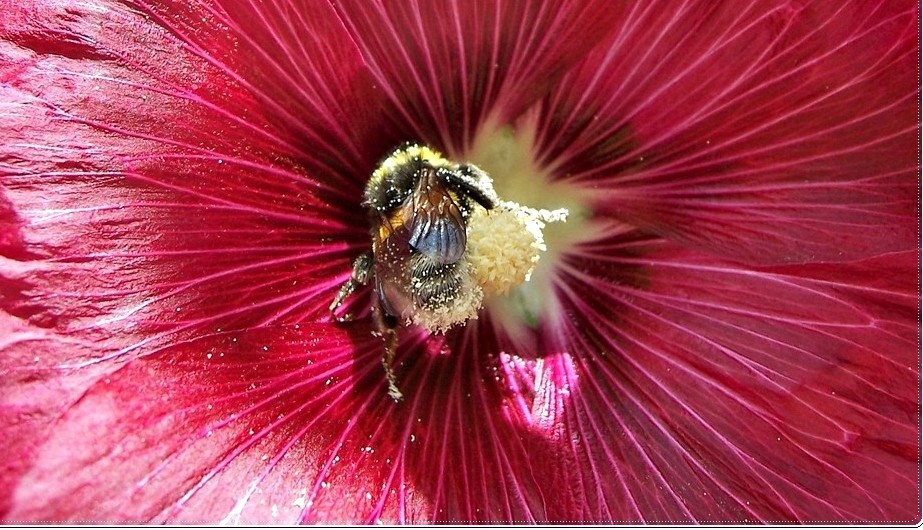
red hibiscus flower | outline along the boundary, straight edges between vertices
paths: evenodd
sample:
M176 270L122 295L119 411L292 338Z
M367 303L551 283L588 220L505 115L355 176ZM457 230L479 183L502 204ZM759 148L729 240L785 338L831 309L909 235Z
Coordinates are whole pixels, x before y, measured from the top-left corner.
M911 522L920 520L919 54L918 5L908 1L409 2L60 0L3 1L0 12L0 439L5 450L0 479L0 513L6 522L744 522ZM405 141L420 142L489 171L499 194L528 206L570 209L568 222L548 227L546 252L531 281L484 306L477 318L442 335L405 327L393 366L405 400L389 399L379 338L367 311L373 290L361 288L350 301L354 322L333 323L327 309L355 257L370 247L362 190L382 156Z

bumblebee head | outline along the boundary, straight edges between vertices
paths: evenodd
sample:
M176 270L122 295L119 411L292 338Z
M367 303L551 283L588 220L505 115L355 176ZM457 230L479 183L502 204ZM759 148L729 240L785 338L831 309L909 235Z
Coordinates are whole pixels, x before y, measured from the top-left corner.
M425 146L409 143L396 149L380 163L373 173L365 189L363 205L383 215L393 214L395 209L405 205L414 194L418 194L438 186L445 188L446 193L452 192L459 200L459 206L466 218L470 210L469 200L472 200L487 209L492 209L499 200L493 188L492 181L487 174L472 164L457 164L446 159L437 151ZM429 179L428 188L421 189L420 182L424 179Z

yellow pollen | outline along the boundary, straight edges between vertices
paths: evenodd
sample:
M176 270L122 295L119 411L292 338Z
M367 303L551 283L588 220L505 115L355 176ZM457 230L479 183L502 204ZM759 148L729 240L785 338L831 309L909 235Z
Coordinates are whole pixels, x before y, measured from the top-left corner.
M552 211L531 209L510 201L503 201L494 209L489 211L482 209L476 210L469 219L467 260L476 283L484 290L485 295L505 294L513 287L528 282L542 252L547 250L544 240L543 231L546 222L557 222L566 220L567 210L563 209Z

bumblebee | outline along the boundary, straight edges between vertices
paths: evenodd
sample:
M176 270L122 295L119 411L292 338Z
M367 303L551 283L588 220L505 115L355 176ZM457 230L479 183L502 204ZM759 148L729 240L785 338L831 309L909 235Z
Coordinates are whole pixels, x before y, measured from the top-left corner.
M385 343L385 352L382 359L389 385L389 393L396 401L401 399L392 366L397 340L398 325L414 322L418 314L445 310L457 302L469 290L465 256L467 240L467 221L474 208L493 209L499 201L489 176L475 165L452 163L430 148L416 144L405 144L392 152L374 171L366 186L362 205L367 209L371 231L371 249L354 260L352 275L342 286L330 306L331 316L338 321L351 320L350 314L338 318L336 312L343 301L359 286L374 282L373 317Z

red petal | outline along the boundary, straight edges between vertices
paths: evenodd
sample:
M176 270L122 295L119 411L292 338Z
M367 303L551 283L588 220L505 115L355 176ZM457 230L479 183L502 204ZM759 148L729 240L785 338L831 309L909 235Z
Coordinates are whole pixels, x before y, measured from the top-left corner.
M6 12L0 30L10 44L3 51L6 65L1 73L19 92L36 97L37 102L19 96L19 104L39 104L58 122L44 137L65 147L99 146L96 156L111 167L120 161L112 156L167 153L261 162L286 169L294 163L326 184L345 175L358 191L372 165L390 145L382 142L377 122L381 103L358 51L329 4L312 2L302 6L283 1L253 12L238 3L220 7L209 2L142 3L143 14L115 3L101 0L79 6L48 0ZM19 145L16 149L30 155L30 145ZM66 150L51 160L68 159ZM342 188L327 191L343 198ZM91 124L95 129L79 128L79 124ZM59 138L66 128L72 137ZM38 131L14 131L24 136ZM83 149L85 158L95 154ZM13 101L13 92L3 99Z
M522 2L455 4L441 1L388 3L360 1L338 4L338 9L367 60L370 68L395 109L393 126L408 139L421 140L440 146L454 156L467 152L478 128L488 117L497 117L503 124L541 97L573 66L610 32L616 13L610 2L600 1L553 4Z
M279 321L291 322L325 313L335 282L332 262L315 258L344 250L350 238L366 237L361 218L346 227L330 221L354 210L368 167L378 155L361 146L363 131L346 127L376 101L367 96L362 60L327 3L299 17L285 18L293 6L266 14L271 20L255 21L251 15L198 4L151 7L147 16L115 3L79 4L48 1L6 11L0 29L7 40L0 50L4 84L0 89L4 118L0 127L4 197L0 212L12 229L2 242L12 275L0 308L35 325L97 341L96 357L125 353L128 349L169 343L167 338ZM295 61L295 54L308 54L313 62L295 65L255 60L267 52L281 61ZM327 40L302 42L302 34L324 35ZM279 91L299 100L298 106L282 100ZM315 143L322 136L333 144Z
M825 1L798 6L783 2L751 2L743 5L688 2L667 8L656 3L638 4L620 23L616 38L589 57L579 73L566 79L544 106L542 156L561 173L593 187L600 210L659 234L720 255L762 264L854 260L917 247L919 49L916 2L857 2Z
M268 0L257 7L241 2L189 2L185 1L143 2L146 10L151 12L160 25L174 33L198 56L202 57L249 92L260 105L260 112L267 115L267 125L293 146L295 156L311 170L320 170L327 181L345 174L357 174L362 184L371 167L394 143L381 140L380 118L382 100L357 49L330 4L308 0ZM222 106L233 112L237 103L231 100Z
M4 481L5 521L53 521L227 523L313 522L540 521L569 519L578 505L577 493L564 495L577 463L559 424L565 400L553 381L573 367L566 357L527 362L507 356L477 357L469 341L448 355L410 342L399 366L400 385L408 400L396 405L387 395L380 363L381 343L365 326L343 330L309 324L298 329L267 328L205 336L102 371L98 365L77 369L30 362L32 352L42 355L61 344L53 339L21 341L5 350L3 369L17 377L3 381L2 418L12 441ZM533 387L547 400L533 410L508 409L519 388L522 404L534 400ZM65 388L63 381L82 381Z
M560 286L581 328L571 330L572 350L586 352L578 360L579 386L565 420L588 467L581 467L594 517L601 520L730 522L734 521L877 522L906 523L919 520L919 342L919 252L889 255L842 265L794 266L753 270L681 250L663 240L624 238L622 242L589 247L567 268Z
M38 370L35 363L23 362L7 373L22 374L16 383L5 381L4 416L22 427L25 443L14 443L10 461L28 463L26 472L20 472L10 499L8 520L128 522L162 521L205 522L296 522L313 500L326 499L318 469L338 449L337 440L358 426L349 422L355 394L369 371L379 371L380 342L364 329L366 339L355 346L344 332L327 326L304 326L300 330L274 328L208 336L162 350L96 376L79 395L61 392L57 402L35 400L44 385L54 385L87 369ZM326 505L322 517L328 521L349 521L366 508L363 497L356 495L354 506L346 501L346 492L376 484L379 467L367 466L333 494L340 502ZM383 384L363 395L387 400ZM35 352L55 344L35 342ZM372 363L361 362L370 354Z
M328 220L353 209L368 167L378 155L351 140L365 133L344 128L376 100L366 97L360 58L326 3L299 29L307 34L323 31L330 41L306 43L300 51L337 69L317 67L298 79L300 93L280 80L282 67L255 61L252 43L230 15L207 6L183 4L163 17L154 9L147 17L116 3L35 2L24 8L8 5L0 22L0 113L0 156L3 181L0 224L12 229L0 237L0 308L3 312L2 358L17 367L3 383L4 444L15 457L4 467L0 512L15 501L14 517L104 517L79 503L89 497L112 493L109 483L50 510L29 488L44 481L61 482L58 492L92 479L96 456L120 451L119 437L145 425L140 416L116 417L122 412L137 414L143 403L128 411L113 411L104 390L106 377L127 362L129 378L118 380L116 397L124 397L135 382L153 396L170 391L162 382L136 382L138 357L162 358L187 340L211 332L325 315L335 283L331 262L316 257L345 249L346 242L329 243L330 234L344 229ZM87 442L86 451L65 469L86 467L69 482L56 466L74 435L85 439L87 423L118 420L109 438ZM168 433L154 429L147 441L134 439L135 449L150 449L125 476L131 478L155 457L189 438L189 432ZM106 499L100 502L113 518L122 513L141 518L165 500L153 494L149 499L133 485L125 490L138 495L121 507ZM300 105L271 105L278 89L304 97ZM343 103L318 87L340 96L349 89L357 105ZM30 475L13 499L10 489L26 471ZM235 61L267 68L241 74ZM96 405L116 419L93 415ZM209 464L190 458L190 470ZM57 424L60 410L74 414ZM336 145L314 143L320 135ZM39 449L54 429L55 438Z

